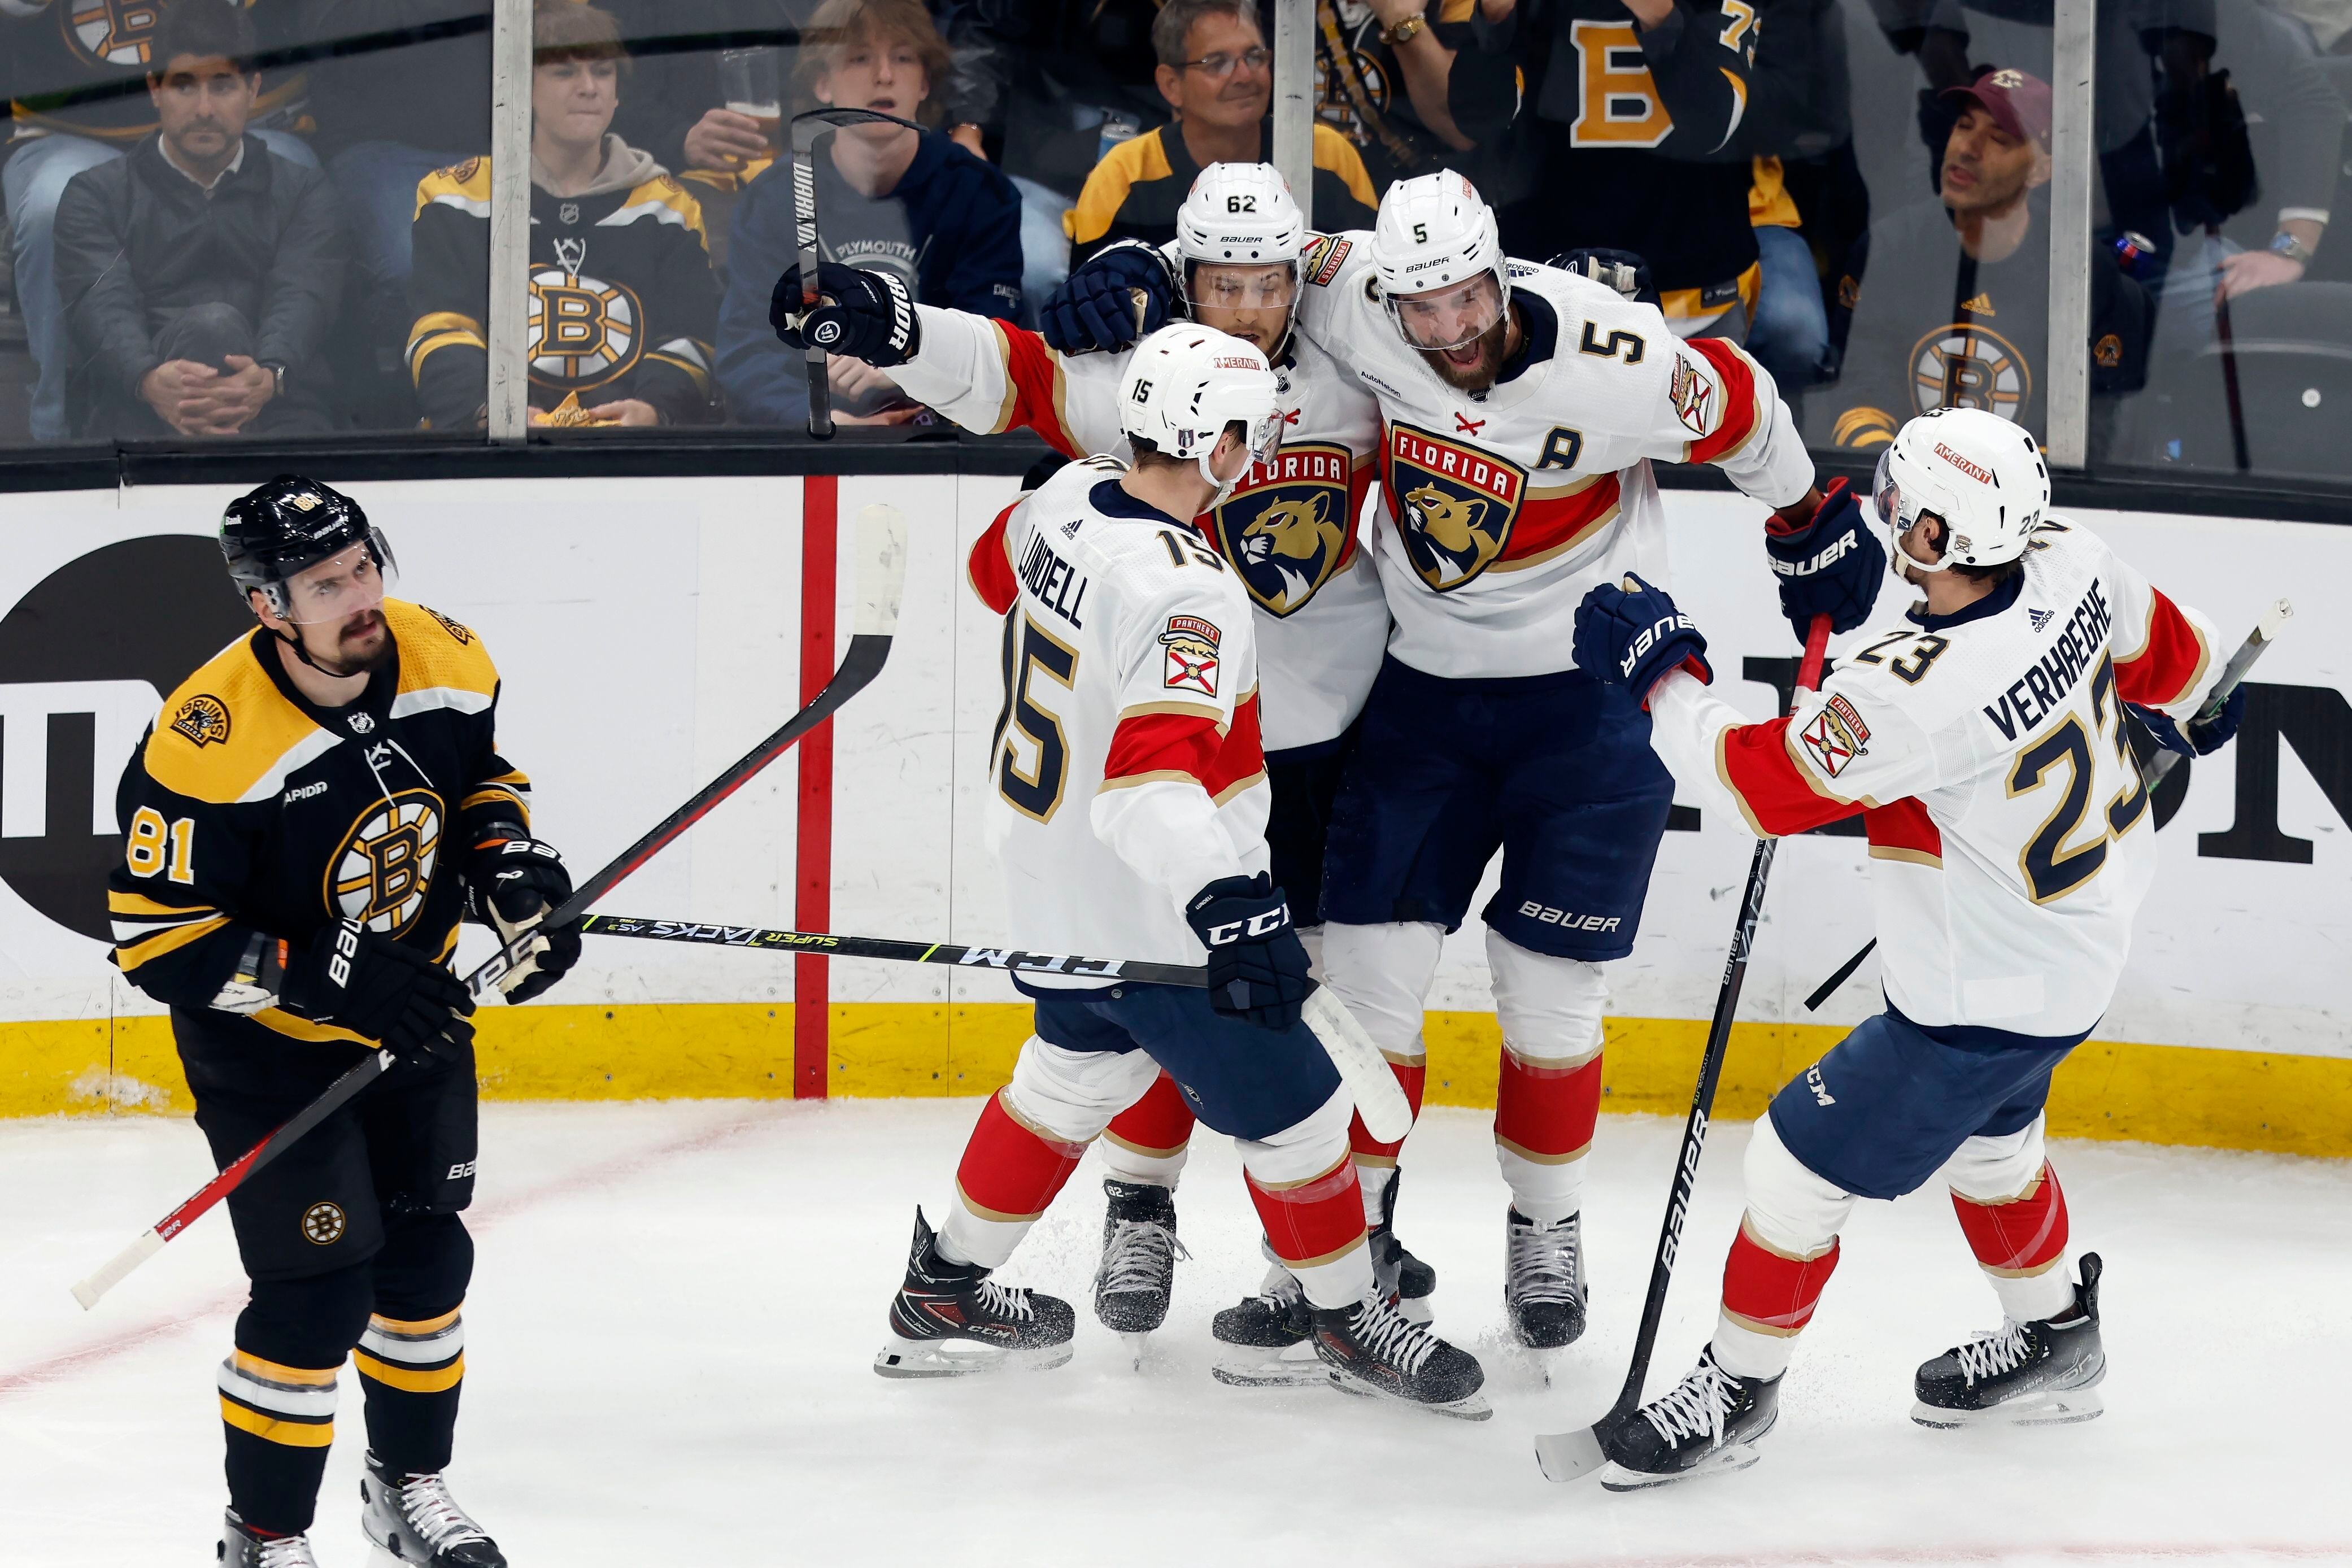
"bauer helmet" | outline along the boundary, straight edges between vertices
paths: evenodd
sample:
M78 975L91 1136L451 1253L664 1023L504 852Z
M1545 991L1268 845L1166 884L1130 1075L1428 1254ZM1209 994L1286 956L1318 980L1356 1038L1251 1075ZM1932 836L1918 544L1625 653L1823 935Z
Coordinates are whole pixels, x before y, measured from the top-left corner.
M1178 214L1174 246L1181 290L1188 312L1197 320L1199 308L1226 303L1205 296L1196 281L1197 268L1284 266L1290 277L1290 300L1285 308L1285 335L1303 282L1301 260L1308 237L1305 219L1281 174L1269 164L1223 163L1210 164L1198 175Z
M1219 489L1210 506L1222 503L1233 486L1214 474L1209 461L1229 423L1242 421L1253 461L1267 462L1278 449L1283 424L1277 402L1277 382L1265 355L1249 342L1197 324L1179 323L1162 328L1135 347L1121 379L1119 408L1122 432L1133 442L1175 458L1197 460L1202 476Z
M1409 347L1433 352L1462 348L1493 327L1508 298L1508 273L1494 214L1467 178L1449 169L1391 184L1381 201L1370 250L1389 316ZM1456 312L1452 327L1435 330L1435 310L1423 309L1432 321L1421 324L1434 341L1426 341L1413 330L1416 310L1400 301L1434 306L1419 299L1484 279L1493 279L1493 297L1465 319Z
M322 605L315 615L295 603L288 584L304 570L355 549L364 550L370 562L363 574L376 579L373 597L379 603L397 573L396 563L382 531L371 523L356 500L326 485L293 475L280 475L231 502L225 510L219 541L229 574L240 591L258 590L274 614L291 622L332 618L337 607Z
M1945 407L1905 423L1879 458L1874 489L1878 516L1893 535L1890 559L1922 572L1940 571L1953 565L1989 567L2018 560L2047 511L2052 493L2048 469L2031 431L1990 411ZM1945 526L1943 556L1936 562L1918 561L1898 542L1922 514L1934 514Z

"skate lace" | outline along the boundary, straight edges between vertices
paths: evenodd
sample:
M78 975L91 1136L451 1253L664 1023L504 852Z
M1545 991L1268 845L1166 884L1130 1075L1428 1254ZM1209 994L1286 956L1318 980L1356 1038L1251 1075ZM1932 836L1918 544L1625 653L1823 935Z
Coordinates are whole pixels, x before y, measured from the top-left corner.
M2000 1328L1978 1333L1953 1352L1969 1384L1972 1385L1979 1381L2010 1372L2027 1360L2031 1346L2023 1324L2006 1318Z
M997 1318L1027 1321L1034 1317L1034 1311L1026 1288L1000 1286L992 1280L983 1279L976 1286L976 1299L983 1310Z
M1577 1220L1574 1216L1554 1227L1511 1225L1509 1237L1509 1264L1513 1292L1518 1301L1572 1303L1579 1299Z
M1437 1338L1420 1324L1404 1317L1384 1296L1360 1302L1349 1328L1366 1352L1372 1357L1387 1361L1408 1375L1416 1374L1438 1346Z
M1189 1259L1190 1254L1171 1230L1153 1221L1118 1220L1106 1247L1099 1277L1102 1289L1113 1293L1158 1288L1179 1258Z
M1715 1363L1710 1353L1703 1353L1699 1363L1677 1387L1641 1410L1641 1414L1663 1438L1672 1441L1679 1437L1719 1436L1736 1397L1736 1385Z
M407 1522L436 1553L453 1545L491 1540L456 1501L442 1476L436 1474L414 1477L399 1487L401 1510Z
M260 1543L260 1551L255 1561L257 1568L320 1568L306 1534L270 1539Z

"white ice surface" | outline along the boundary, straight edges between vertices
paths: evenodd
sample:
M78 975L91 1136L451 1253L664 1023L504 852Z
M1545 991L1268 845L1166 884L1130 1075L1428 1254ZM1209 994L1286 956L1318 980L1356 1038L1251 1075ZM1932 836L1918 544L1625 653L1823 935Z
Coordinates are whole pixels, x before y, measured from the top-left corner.
M1678 1126L1655 1118L1603 1118L1587 1207L1598 1313L1551 1390L1500 1339L1501 1194L1483 1115L1433 1110L1410 1145L1400 1234L1441 1270L1438 1325L1486 1359L1496 1416L1470 1426L1316 1391L1229 1390L1209 1379L1209 1316L1257 1281L1254 1227L1230 1146L1202 1135L1180 1200L1188 1247L1171 1320L1139 1374L1082 1304L1076 1360L1058 1372L942 1384L887 1382L869 1372L917 1199L938 1203L978 1101L488 1108L456 1489L521 1568L803 1564L1507 1564L2351 1562L2352 1164L2107 1144L2056 1145L2078 1242L2106 1256L2107 1415L2084 1426L1948 1434L1907 1421L1912 1367L1997 1315L1940 1192L1862 1208L1822 1310L1798 1351L1764 1462L1742 1474L1627 1497L1540 1479L1528 1438L1596 1415L1622 1379ZM208 1174L199 1135L184 1121L0 1122L0 1560L15 1568L210 1563L222 1500L213 1367L226 1349L241 1288L226 1225L210 1216L86 1316L66 1289ZM1713 1140L1655 1376L1679 1376L1708 1331L1748 1130L1726 1125ZM1103 1207L1091 1158L1004 1276L1086 1300ZM324 1568L366 1562L354 1521L362 1423L350 1374L316 1534Z

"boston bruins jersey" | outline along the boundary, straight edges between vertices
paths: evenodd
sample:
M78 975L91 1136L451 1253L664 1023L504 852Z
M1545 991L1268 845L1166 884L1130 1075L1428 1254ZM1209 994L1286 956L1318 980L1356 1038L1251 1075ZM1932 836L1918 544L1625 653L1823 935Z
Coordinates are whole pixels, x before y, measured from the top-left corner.
M1686 791L1764 834L1785 834L1859 813L1866 825L1886 998L1908 1019L1928 1026L1972 1026L2069 1045L2085 1036L2107 1007L2126 961L2133 917L2152 879L2157 855L2150 802L2124 732L2123 702L2153 705L2185 721L2207 698L2222 668L2210 624L2166 597L2088 530L2052 520L2032 540L2022 577L1955 616L1911 615L1873 631L1789 717L1751 724L1688 676L1671 678L1652 699L1654 746Z
M142 992L215 1027L308 1041L372 1042L339 1026L319 1024L234 982L268 940L305 946L323 925L347 918L446 962L457 942L466 847L493 822L528 826L529 780L498 754L493 739L499 678L471 629L419 605L387 599L383 610L397 652L351 706L329 710L310 704L285 675L265 629L228 646L173 693L125 771L117 798L126 852L108 880L116 964Z
M1357 544L1357 523L1371 478L1379 437L1377 405L1324 351L1296 336L1290 355L1276 370L1286 432L1278 458L1252 467L1229 499L1196 523L1234 570L1256 611L1268 749L1278 752L1331 742L1354 721L1377 672L1389 622L1378 581ZM1118 391L1129 357L1125 353L1062 356L1034 332L981 317L921 306L921 353L889 373L906 392L967 428L985 434L1027 426L1066 456L1131 455L1118 421ZM1013 602L1018 557L1001 517L972 553L972 582L983 599L1001 613Z
M1385 521L1373 553L1395 626L1388 651L1417 670L1447 678L1518 677L1570 669L1574 612L1590 587L1633 571L1663 584L1666 567L1664 514L1650 460L1717 464L1747 493L1775 508L1803 497L1814 472L1769 375L1741 350L1723 340L1678 341L1655 308L1625 300L1603 285L1549 268L1511 263L1512 303L1523 323L1525 348L1495 387L1476 396L1448 386L1401 337L1380 297L1365 233L1341 238L1349 253L1313 274L1301 310L1302 328L1378 396L1385 427L1380 466Z
M699 204L675 180L646 162L651 176L625 189L562 198L532 184L528 334L531 405L547 414L574 394L583 408L633 397L648 403L670 424L709 422L719 416L711 368L719 300ZM464 428L480 424L487 397L488 227L492 166L485 157L427 175L418 185L411 300L415 315L405 354L425 423L432 428Z
M1258 727L1254 615L1237 575L1193 527L1130 497L1120 486L1121 465L1107 457L1067 465L1016 510L1007 533L1020 584L1003 644L1005 700L992 742L988 840L1004 869L1013 942L1033 950L1198 965L1206 953L1181 914L1184 904L1212 880L1265 870L1269 797ZM1024 984L1099 985L1102 981L1027 974Z

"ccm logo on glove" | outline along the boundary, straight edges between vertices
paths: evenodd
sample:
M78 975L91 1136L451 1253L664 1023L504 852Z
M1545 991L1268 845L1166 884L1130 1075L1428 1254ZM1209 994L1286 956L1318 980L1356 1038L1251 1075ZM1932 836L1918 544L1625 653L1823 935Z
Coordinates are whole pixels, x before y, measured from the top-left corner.
M1286 901L1274 910L1255 915L1244 921L1227 922L1208 927L1202 933L1203 945L1213 947L1224 946L1249 938L1263 938L1290 924L1290 915Z

